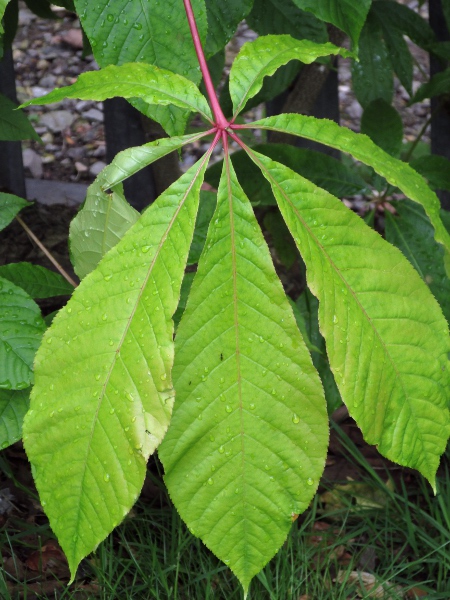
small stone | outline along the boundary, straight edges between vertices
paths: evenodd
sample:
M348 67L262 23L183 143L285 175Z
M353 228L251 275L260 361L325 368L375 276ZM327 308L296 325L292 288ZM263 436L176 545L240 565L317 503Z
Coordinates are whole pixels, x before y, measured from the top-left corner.
M61 34L62 41L73 48L78 49L83 49L83 40L82 33L81 29L69 29Z
M91 154L93 157L100 158L104 157L106 154L106 149L105 145L101 145L92 152Z
M42 177L43 173L42 159L34 150L27 148L23 150L23 161L24 167L29 169L31 173L34 178L39 179Z
M102 161L97 161L90 166L89 172L92 176L97 177L102 170L106 167L106 163Z
M46 144L51 144L53 141L53 135L45 130L46 131L41 137L42 141Z
M88 172L88 167L84 164L78 161L75 162L75 167L79 174L80 173L85 173L87 170Z
M49 61L48 61L44 59L39 59L35 67L39 70L46 70L49 66L50 65Z
M83 117L91 121L103 122L104 119L103 112L95 108L91 108L83 113Z
M54 88L56 85L57 80L55 76L51 74L47 74L39 80L39 85L44 88Z
M67 151L67 155L74 160L79 160L85 157L86 155L86 151L84 147L82 146L75 146L77 147L69 148Z
M75 106L75 110L80 113L84 111L92 106L92 102L83 100L82 101L78 101Z
M44 164L49 164L55 161L55 155L51 154L45 154L42 158L43 165Z
M64 110L58 110L56 111L50 112L43 115L40 119L40 123L46 126L48 130L54 133L59 133L70 127L73 123L76 118L77 117L68 111Z

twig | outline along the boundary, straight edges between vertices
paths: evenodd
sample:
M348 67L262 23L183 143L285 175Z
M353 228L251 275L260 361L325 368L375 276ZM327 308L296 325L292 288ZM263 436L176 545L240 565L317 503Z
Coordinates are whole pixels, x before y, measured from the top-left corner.
M77 284L64 269L58 262L50 252L36 236L20 217L16 215L16 219L20 224L29 236L36 244L40 249L56 268L60 273L69 283L75 287L77 287Z

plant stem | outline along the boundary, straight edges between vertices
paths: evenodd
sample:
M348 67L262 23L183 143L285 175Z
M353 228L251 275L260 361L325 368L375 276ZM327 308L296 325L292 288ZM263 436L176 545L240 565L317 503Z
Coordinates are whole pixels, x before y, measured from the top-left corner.
M77 287L77 284L64 269L53 256L49 251L43 244L35 235L19 216L16 216L16 219L20 224L29 236L36 244L45 255L52 263L60 273L69 283L75 287Z
M204 82L210 102L212 111L214 115L215 123L214 123L219 129L224 130L229 124L223 113L217 98L210 74L202 47L195 18L190 0L183 0L190 29L199 64L203 77Z

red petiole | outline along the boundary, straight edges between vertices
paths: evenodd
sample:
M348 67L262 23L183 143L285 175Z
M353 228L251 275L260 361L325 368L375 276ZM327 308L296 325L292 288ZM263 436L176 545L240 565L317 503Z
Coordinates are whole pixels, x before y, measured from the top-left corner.
M194 14L192 7L191 0L183 0L186 13L195 49L212 111L214 116L213 129L206 133L215 132L220 135L215 137L213 144L215 145L221 136L225 152L228 148L227 137L229 135L242 146L240 139L229 130L234 129L238 129L242 127L226 119L221 108L216 94L202 46Z

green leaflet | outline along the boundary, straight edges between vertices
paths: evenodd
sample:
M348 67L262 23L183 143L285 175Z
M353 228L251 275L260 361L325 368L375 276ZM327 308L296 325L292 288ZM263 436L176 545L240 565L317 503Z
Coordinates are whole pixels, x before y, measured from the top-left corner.
M88 0L75 0L75 4L82 26L90 41L96 59L101 67L111 64L121 64L138 61L157 65L158 67L182 74L193 82L198 83L201 76L186 17L181 0L166 0L162 3L151 0L140 0L134 3L127 0L99 0L94 3ZM206 40L207 20L204 0L193 0L192 2L201 39Z
M322 387L273 266L270 254L249 203L238 183L230 163L226 163L218 194L218 203L185 312L177 331L175 361L173 375L177 395L172 422L158 453L165 468L165 481L175 505L193 533L226 563L239 578L246 593L251 579L273 556L284 541L291 525L292 517L306 509L316 489L324 466L328 436L327 416Z
M250 128L258 128L282 131L317 141L351 154L356 159L372 167L390 183L400 189L407 197L423 206L435 230L435 240L444 246L446 271L450 276L450 235L443 225L440 216L440 203L436 195L429 188L423 178L414 171L409 165L390 156L377 146L366 136L357 134L330 121L297 114L285 114L260 120L252 123Z
M58 273L49 270L41 266L25 262L11 263L0 267L0 277L6 279L25 290L25 292L35 299L46 298L62 295L70 295L73 291L74 287Z
M94 269L105 254L116 245L126 232L139 219L139 213L126 201L123 191L123 187L120 183L113 187L110 193L103 192L101 182L101 175L89 186L85 203L70 225L69 239L71 259L75 271L79 278L83 278Z
M440 305L446 319L450 323L450 279L446 276L443 260L443 248L435 242L433 228L422 207L408 200L392 203L398 213L396 217L386 210L385 217L385 234L388 241L398 247L415 268L421 277L427 284Z
M128 512L139 494L144 480L147 460L165 434L170 418L174 395L171 374L173 359L173 314L177 307L182 279L192 236L207 154L157 199L111 251L106 254L96 269L81 282L66 307L57 314L43 341L35 361L35 383L31 399L31 406L24 423L24 444L33 468L36 485L52 527L66 554L73 577L80 560L95 548Z
M253 9L246 18L247 24L260 35L273 34L288 34L298 39L308 39L320 43L326 42L328 38L326 30L325 24L310 13L301 10L290 0L254 0Z
M32 139L37 141L41 141L25 114L22 111L14 110L18 107L11 100L2 94L0 94L0 140L21 140Z
M41 315L39 307L26 292L6 279L0 278L0 389L22 390L30 386L33 381L33 360L46 327Z
M306 64L310 64L319 57L327 56L331 54L339 54L343 56L352 55L346 50L329 43L319 44L306 40L298 40L288 35L271 35L258 38L254 41L245 43L233 63L230 73L230 93L233 104L234 119L245 106L248 100L257 94L263 85L264 77L273 75L278 68L292 60L298 60Z
M0 231L6 227L15 217L19 213L21 209L27 206L31 206L31 203L24 199L14 195L0 192Z
M384 40L388 51L391 64L400 81L407 91L410 96L412 95L413 69L413 59L407 43L403 36L403 29L399 29L397 25L387 18L384 9L385 2L378 0L372 3L371 13L375 16L382 31Z
M354 61L352 65L352 86L357 99L364 108L373 101L381 98L390 104L393 96L393 77L392 68L386 46L382 37L380 27L377 20L370 13L361 33L359 51L359 61Z
M20 440L22 436L22 425L25 414L28 411L30 388L22 390L10 390L0 389L0 448L3 449Z
M303 10L311 12L317 17L326 22L331 23L348 34L352 41L354 50L357 51L359 37L370 7L372 0L361 0L355 3L351 0L293 0L296 5Z
M151 65L139 63L129 63L120 66L110 65L99 71L82 73L73 85L56 89L44 96L26 102L22 106L49 104L67 98L102 101L108 98L119 96L126 98L140 98L149 104L168 105L172 104L180 108L193 112L198 112L208 121L213 121L210 109L205 98L199 91L195 84L183 77Z
M428 83L422 84L410 102L411 104L423 101L426 98L431 98L450 93L450 69L447 69L432 76Z
M207 0L206 5L208 25L208 33L205 46L205 53L209 57L215 54L225 46L231 39L235 33L238 25L247 15L251 9L253 4L253 0L228 0L225 2L222 0Z
M106 190L122 182L145 167L173 151L179 149L185 144L192 143L201 138L206 132L197 133L179 137L163 138L145 144L140 146L129 148L118 153L113 160L101 173L102 190Z
M403 136L403 125L401 117L394 107L380 98L367 105L363 113L361 121L361 133L368 135L372 140L376 144L389 154L398 157L402 146Z
M432 44L436 42L436 38L434 33L428 22L424 19L416 12L405 5L398 2L392 2L392 0L377 0L372 3L371 12L377 15L379 21L383 20L389 23L392 28L395 28L403 34L407 35L414 43L426 49Z
M450 191L450 161L449 159L439 155L430 155L426 156L421 156L411 161L410 165L427 180L430 187L434 190L436 189Z
M416 272L397 249L388 244L340 201L284 166L254 152L254 158L271 184L283 215L299 248L307 268L308 287L319 300L319 322L321 332L325 338L330 365L343 400L369 443L377 445L380 452L397 463L417 469L435 486L435 474L450 433L448 394L450 382L447 353L450 349L448 326L437 303Z

